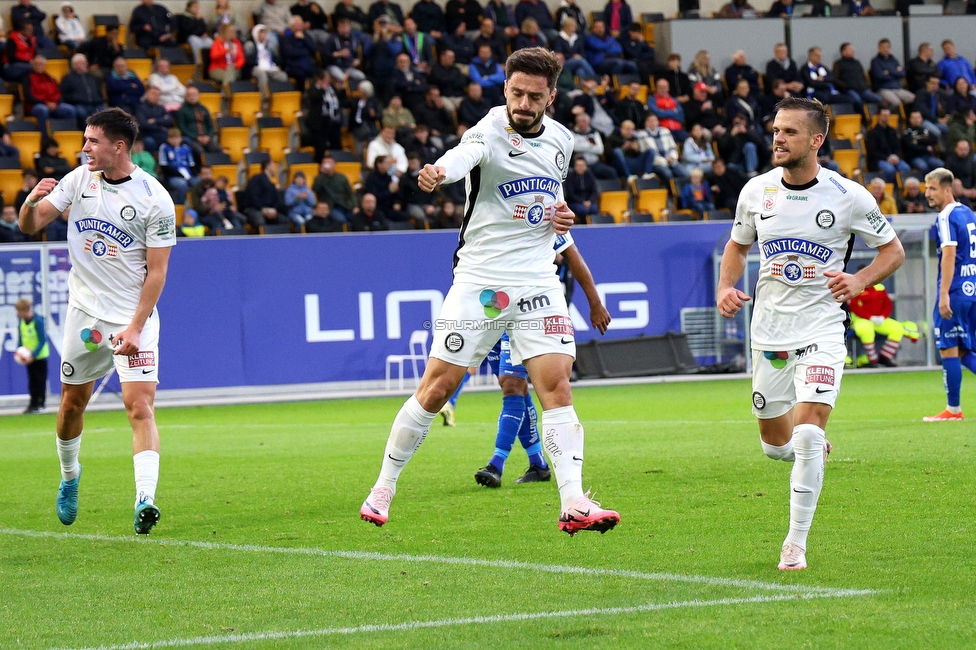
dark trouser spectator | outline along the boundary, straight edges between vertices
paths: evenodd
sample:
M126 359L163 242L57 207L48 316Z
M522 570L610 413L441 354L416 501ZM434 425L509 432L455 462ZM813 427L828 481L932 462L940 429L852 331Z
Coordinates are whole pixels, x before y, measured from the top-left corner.
M46 399L48 364L46 357L45 359L37 359L27 366L28 380L30 398L29 409L39 409L44 408Z
M585 223L587 216L599 214L599 208L596 202L590 202L589 208L580 203L568 203L568 207L574 212L578 223Z

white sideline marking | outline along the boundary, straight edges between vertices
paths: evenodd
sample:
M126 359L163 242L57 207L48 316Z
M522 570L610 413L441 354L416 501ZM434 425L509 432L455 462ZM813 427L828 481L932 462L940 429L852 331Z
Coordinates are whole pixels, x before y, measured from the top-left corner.
M388 554L362 551L327 550L309 547L277 547L208 542L188 540L107 536L96 534L80 534L0 528L0 534L20 537L80 540L114 543L145 544L226 551L340 558L354 560L427 563L527 570L540 572L688 583L838 597L875 594L875 590L863 590L769 583L760 581L664 573L652 573L618 569L604 569L503 560L427 555Z
M696 600L662 603L651 603L637 606L570 610L496 615L408 622L397 624L378 624L339 628L326 628L311 630L277 631L205 636L172 639L150 642L134 642L127 644L83 648L77 650L136 650L171 647L179 647L292 639L324 636L345 635L379 632L393 632L446 627L590 616L606 616L655 611L730 605L777 602L825 597L839 597L820 593L804 592L799 594L763 596L709 600Z

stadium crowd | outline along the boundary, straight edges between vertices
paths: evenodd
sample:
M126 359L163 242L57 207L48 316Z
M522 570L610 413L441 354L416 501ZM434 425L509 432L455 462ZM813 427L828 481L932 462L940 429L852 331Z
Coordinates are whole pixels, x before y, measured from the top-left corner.
M725 70L716 70L704 48L690 62L673 53L660 61L648 39L654 29L624 0L610 0L603 11L586 14L571 0L550 7L544 1L450 0L444 6L425 0L406 8L390 0L360 6L353 0L341 0L330 15L315 1L258 0L248 25L240 25L228 0L218 0L214 15L204 16L197 0L189 0L178 17L151 0L140 0L126 23L116 16L95 16L84 27L67 0L52 21L28 0L17 0L4 37L2 74L9 92L0 98L7 126L0 125L0 193L7 207L0 222L0 242L27 240L16 227L16 212L39 177L59 178L84 160L81 135L86 117L104 106L120 106L137 117L141 133L132 160L162 181L177 205L184 235L459 228L464 200L463 182L443 187L435 194L420 192L416 176L503 99L504 65L510 52L526 47L549 47L564 64L550 116L572 129L576 145L564 192L580 223L729 218L745 181L769 167L774 106L787 95L814 97L831 106L832 132L820 153L821 164L869 185L885 213L928 211L916 178L939 165L955 173L959 201L976 201L976 72L947 39L937 61L932 44L922 43L915 58L903 64L883 37L866 66L848 42L834 55L815 47L794 59L784 43L770 43L771 60L756 67L738 50ZM872 15L865 0L835 7L816 5L835 15ZM732 0L716 16L741 17L760 13L743 0ZM43 235L50 240L63 239L67 224L60 218ZM767 15L790 15L793 0L776 0Z

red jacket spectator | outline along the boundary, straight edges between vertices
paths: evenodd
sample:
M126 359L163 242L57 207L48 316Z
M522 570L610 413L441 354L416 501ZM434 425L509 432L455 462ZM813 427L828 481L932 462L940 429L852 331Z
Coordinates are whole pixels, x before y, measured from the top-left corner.
M27 79L28 83L25 89L25 109L28 113L35 104L43 103L46 104L59 104L61 99L61 94L58 83L51 75L45 72L43 73L31 72Z
M681 122L669 115L677 114L678 108L678 103L672 95L668 94L664 95L657 93L648 98L649 109L659 116L661 126L668 129L673 132L680 131L684 128Z
M210 55L210 65L209 70L225 70L227 66L228 41L221 38L216 38L213 43ZM245 65L245 59L241 42L236 38L230 41L234 59L234 67L240 70Z
M24 62L30 64L36 53L36 39L33 35L26 37L22 30L16 30L11 32L7 42L6 50L7 60L8 63L16 61Z

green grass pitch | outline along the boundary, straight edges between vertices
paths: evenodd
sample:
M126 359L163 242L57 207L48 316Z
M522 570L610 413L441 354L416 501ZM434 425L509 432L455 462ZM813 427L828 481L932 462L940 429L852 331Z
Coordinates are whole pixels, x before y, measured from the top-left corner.
M53 509L59 474L53 437L54 415L0 419L0 647L431 648L976 648L976 570L973 426L968 422L925 424L919 420L944 408L941 376L935 372L847 376L827 433L834 446L808 550L808 571L779 573L775 568L788 521L788 465L762 455L746 380L578 389L575 406L586 428L585 486L623 517L620 526L605 535L583 533L571 538L557 531L558 499L554 484L512 485L527 463L517 445L499 490L476 486L472 475L491 456L500 394L466 393L459 402L457 429L436 425L403 475L385 528L359 521L358 510L375 478L391 422L402 398L159 410L163 450L158 500L163 516L151 539L135 539L132 529L131 435L123 412L93 413L87 417L78 521L71 528L60 525ZM963 405L976 405L976 381L964 378Z

